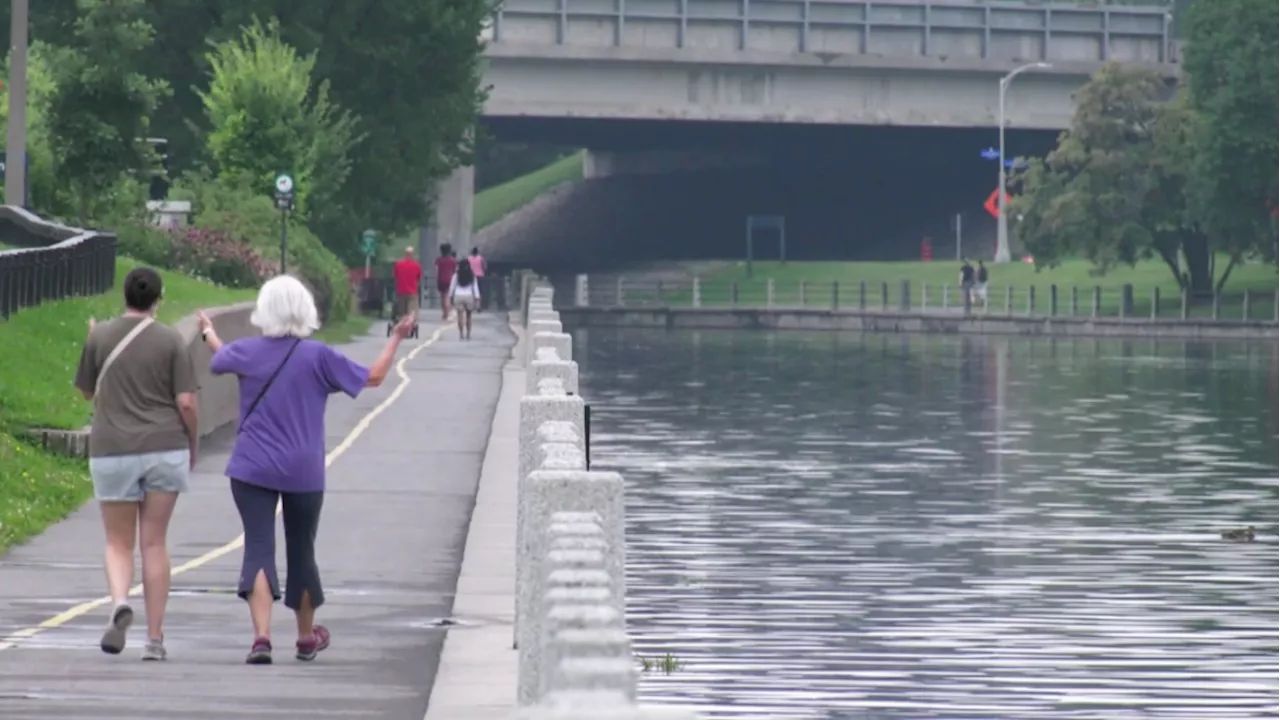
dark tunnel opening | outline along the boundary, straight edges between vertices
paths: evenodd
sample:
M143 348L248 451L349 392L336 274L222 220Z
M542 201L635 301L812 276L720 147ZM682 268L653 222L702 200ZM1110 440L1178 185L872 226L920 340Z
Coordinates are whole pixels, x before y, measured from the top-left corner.
M556 205L509 232L518 237L489 252L499 259L591 267L657 260L734 259L743 257L748 216L782 216L785 220L789 260L903 260L919 258L922 239L928 238L943 257L956 252L955 216L960 215L964 253L982 258L994 252L995 220L981 207L997 186L997 161L982 157L982 151L999 143L996 128L906 127L523 118L487 119L487 130L503 141L553 144L616 152L683 151L756 158L754 167L611 176L584 181ZM1054 146L1057 131L1006 130L1006 157L1043 156ZM776 242L760 242L759 257L776 257Z

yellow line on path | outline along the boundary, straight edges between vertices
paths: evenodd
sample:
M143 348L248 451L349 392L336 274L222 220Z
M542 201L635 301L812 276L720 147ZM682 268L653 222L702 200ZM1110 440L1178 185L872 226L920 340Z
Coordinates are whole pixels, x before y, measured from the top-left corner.
M401 396L411 381L405 370L405 365L422 351L436 342L451 325L445 324L416 346L393 367L401 380L391 394L365 415L336 447L325 456L326 468L353 446L374 420ZM0 640L0 651L10 649L41 632L59 627L111 602L110 596L104 596L77 605L34 626L15 631ZM222 546L173 568L171 572L175 576L208 564L242 547L245 535L241 534L233 540ZM131 587L129 594L136 597L142 593L142 584Z

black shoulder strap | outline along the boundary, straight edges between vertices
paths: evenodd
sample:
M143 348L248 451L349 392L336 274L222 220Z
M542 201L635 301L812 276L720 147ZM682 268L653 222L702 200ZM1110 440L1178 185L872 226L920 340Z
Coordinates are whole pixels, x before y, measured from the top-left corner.
M294 344L290 348L280 364L266 382L244 415L237 430L237 435L241 432L249 419L289 359L300 343L301 339L295 339Z

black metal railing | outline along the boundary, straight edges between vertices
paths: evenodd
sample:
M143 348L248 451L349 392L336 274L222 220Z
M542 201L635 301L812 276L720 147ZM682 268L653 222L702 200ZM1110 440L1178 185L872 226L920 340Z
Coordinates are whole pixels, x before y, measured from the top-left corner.
M0 206L0 319L5 319L18 310L65 298L98 294L108 290L114 285L117 238L113 233L75 228L45 220L23 209L11 206Z

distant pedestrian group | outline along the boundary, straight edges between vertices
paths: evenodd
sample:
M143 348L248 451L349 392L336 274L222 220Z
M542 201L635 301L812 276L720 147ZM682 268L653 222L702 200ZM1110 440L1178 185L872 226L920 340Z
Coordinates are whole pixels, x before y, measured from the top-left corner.
M441 298L442 321L448 321L450 310L456 310L456 320L460 339L471 339L472 315L482 309L484 296L482 286L487 269L487 263L478 248L472 248L471 253L467 258L459 261L451 245L446 243L440 246L440 255L435 259L437 289Z
M399 343L412 332L417 316L403 315L376 361L366 367L310 336L320 326L313 294L296 278L281 275L262 285L250 321L262 334L224 344L216 331L214 319L202 312L197 315L201 339L212 353L209 370L213 375L234 375L239 381L239 421L235 444L225 470L243 530L243 555L235 591L248 605L253 636L245 662L264 665L274 661L270 622L273 603L280 600L295 613L297 629L294 654L299 661L311 661L331 644L331 633L314 618L326 599L314 549L325 496L325 410L328 398L337 392L356 397L366 388L379 386L389 374ZM188 487L198 454L198 408L195 364L184 339L177 331L154 320L164 292L157 272L141 267L129 273L124 282L125 311L120 317L100 324L91 319L74 384L95 407L90 434L90 472L103 523L106 549L104 561L111 608L99 646L108 654L122 653L135 614L127 599L133 580L135 543L141 547L147 638L141 658L148 661L167 659L163 623L172 576L166 536L178 498ZM276 507L282 516L288 573L282 584L276 564Z

